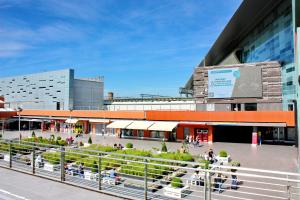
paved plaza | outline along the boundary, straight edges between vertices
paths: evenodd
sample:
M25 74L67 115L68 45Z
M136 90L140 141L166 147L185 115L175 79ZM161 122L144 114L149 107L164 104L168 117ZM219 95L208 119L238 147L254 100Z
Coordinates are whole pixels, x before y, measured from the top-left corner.
M22 173L13 171L6 169L0 168L1 179L0 184L0 199L7 200L62 200L77 200L88 199L115 200L122 199L116 197L105 195L100 193L94 192L60 183L53 181L36 177ZM23 185L26 184L26 187Z
M218 142L210 144L204 143L199 147L189 146L189 152L196 156L202 155L211 147L216 153L222 150L226 150L230 155L232 159L240 162L243 167L255 168L262 169L280 171L297 172L297 148L293 146L275 145L270 145L252 146L251 144L231 143L225 143ZM157 141L134 139L121 139L114 136L103 135L92 135L92 142L105 145L113 145L114 143L121 144L124 146L129 142L133 143L134 147L138 149L152 150L154 146L156 148L161 148L161 141ZM176 151L181 148L182 143L178 142L166 142L169 151ZM18 138L19 136L18 131L5 131L3 138L7 139ZM37 136L49 137L54 133L47 132L43 132L36 130L35 132ZM75 139L75 143L81 141L86 143L90 135L83 135L85 136ZM31 132L27 131L22 131L22 137L26 137L31 136ZM59 133L55 133L56 136L60 136L64 138L68 137L68 134ZM75 135L72 136L75 138Z

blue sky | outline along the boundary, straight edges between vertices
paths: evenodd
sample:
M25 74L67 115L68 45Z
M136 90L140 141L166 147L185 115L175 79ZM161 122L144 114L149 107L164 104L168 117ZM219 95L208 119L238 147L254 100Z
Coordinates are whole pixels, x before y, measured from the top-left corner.
M76 77L84 77L105 76L105 92L112 91L118 96L137 96L142 93L156 94L171 96L178 96L178 88L184 85L197 65L206 53L240 4L242 0L121 0L14 0L0 0L0 77L24 74L68 68L74 68Z

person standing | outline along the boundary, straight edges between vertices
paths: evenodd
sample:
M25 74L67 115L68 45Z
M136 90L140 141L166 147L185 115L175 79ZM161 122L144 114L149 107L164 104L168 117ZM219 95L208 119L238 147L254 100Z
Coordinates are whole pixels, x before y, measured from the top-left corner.
M78 168L79 176L80 178L84 178L84 174L83 163L80 163L79 167Z
M258 133L258 138L259 144L261 147L262 141L262 135L260 130Z

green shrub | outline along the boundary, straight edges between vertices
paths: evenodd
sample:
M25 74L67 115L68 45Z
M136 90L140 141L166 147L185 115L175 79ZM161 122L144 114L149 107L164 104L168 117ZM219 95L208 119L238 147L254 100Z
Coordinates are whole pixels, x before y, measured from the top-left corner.
M126 148L133 148L133 144L131 143L127 143L126 146Z
M68 143L64 140L56 140L56 145L62 146L66 146L67 144Z
M182 188L183 187L183 183L181 179L177 177L173 177L171 182L171 186L174 188Z
M98 144L91 144L90 146L86 147L82 147L82 149L91 150L101 151L106 152L113 152L119 150L115 148L114 148L111 146L105 146ZM91 152L87 151L84 153L91 154L95 154L93 155L99 154L95 152Z
M225 150L221 150L219 153L219 156L222 157L227 157L228 154L227 153Z
M60 152L44 152L42 155L43 158L47 161L52 164L58 164L60 163L60 159L61 155Z
M50 141L54 141L55 140L55 136L53 135L54 134L50 135Z
M240 162L236 161L233 161L229 164L231 164L231 166L236 167L240 167ZM231 169L231 172L235 172L238 170L236 169Z
M209 169L209 161L207 160L201 160L200 163L200 167L203 169Z
M92 141L91 136L89 136L88 141L89 144L92 144Z
M60 140L63 139L59 136L58 135L56 140Z
M91 172L98 173L98 165L96 161L94 159L93 164L93 165L91 169Z
M32 138L33 138L37 137L36 136L34 131L32 131L32 136L31 134Z
M167 150L168 152L167 147L165 142L162 142L162 145L161 152L167 152Z

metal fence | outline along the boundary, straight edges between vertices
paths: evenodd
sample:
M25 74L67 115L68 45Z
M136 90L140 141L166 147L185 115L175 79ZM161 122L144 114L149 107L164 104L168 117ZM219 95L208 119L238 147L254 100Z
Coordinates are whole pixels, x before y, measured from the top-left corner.
M101 192L129 199L204 199L211 200L220 199L224 200L235 199L247 200L262 199L285 199L296 200L300 199L300 174L294 173L264 170L253 169L241 167L234 167L226 164L204 165L201 163L162 159L163 155L159 158L147 157L147 151L144 152L144 156L140 156L93 150L84 148L72 147L66 147L36 143L22 143L12 140L0 140L0 167L11 168L20 171L52 179ZM134 154L135 150L128 150Z

